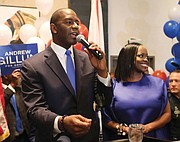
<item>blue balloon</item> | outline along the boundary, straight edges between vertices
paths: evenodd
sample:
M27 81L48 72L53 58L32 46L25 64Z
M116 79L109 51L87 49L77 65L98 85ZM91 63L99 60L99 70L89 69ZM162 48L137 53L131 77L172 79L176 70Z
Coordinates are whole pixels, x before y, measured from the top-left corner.
M171 50L172 55L176 58L180 58L180 43L179 42L175 44L174 44Z
M177 35L176 38L180 43L180 27Z
M165 66L167 71L171 73L173 71L177 68L177 67L170 63L174 62L174 58L169 58L171 59L167 60Z
M180 68L180 58L176 58L176 56L172 62L171 60L171 64L177 68Z
M175 21L173 20L169 20L171 21L166 22L163 28L165 35L170 38L173 38L177 36L179 29L179 24Z

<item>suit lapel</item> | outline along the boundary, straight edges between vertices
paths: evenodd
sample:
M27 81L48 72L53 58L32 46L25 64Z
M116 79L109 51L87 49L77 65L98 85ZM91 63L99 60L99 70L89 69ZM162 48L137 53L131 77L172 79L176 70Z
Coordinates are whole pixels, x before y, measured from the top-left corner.
M14 94L12 90L8 87L5 89L4 88L4 93L12 96Z
M49 48L45 51L47 51L44 56L46 64L50 67L57 76L69 90L74 97L75 94L74 90L73 88L64 69L61 64L55 53L52 49L51 47L47 47Z
M76 72L75 70L76 74L76 84L77 96L77 100L81 91L82 78L83 72L84 58L86 58L82 55L82 51L80 51L74 48L74 54L75 68Z

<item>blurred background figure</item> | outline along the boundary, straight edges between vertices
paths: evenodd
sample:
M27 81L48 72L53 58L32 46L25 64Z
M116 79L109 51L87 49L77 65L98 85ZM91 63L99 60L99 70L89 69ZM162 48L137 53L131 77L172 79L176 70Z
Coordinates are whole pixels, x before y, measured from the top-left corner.
M29 124L26 114L27 116L26 110L27 112L27 109L24 103L21 90L21 73L19 69L15 69L12 73L11 75L3 76L2 77L2 83L4 91L5 105L5 112L7 117L8 125L10 132L10 136L5 140L2 142L29 142Z
M5 113L5 107L4 94L2 86L2 80L0 76L0 141L2 141L6 139L10 134L6 118Z
M115 139L128 138L125 136L129 130L128 125L134 123L138 123L143 127L143 131L144 135L150 136L155 138L164 139L168 139L168 132L165 126L170 120L171 116L170 107L169 102L168 104L167 90L166 86L163 80L153 76L145 73L148 69L148 52L146 48L142 44L135 42L136 43L130 42L122 48L119 54L113 82L114 94L111 104L108 108L105 109L105 117L106 125L108 133L107 138L109 135L109 140Z
M174 141L180 140L180 69L177 69L170 73L169 80L169 98L171 109L171 119L170 126L171 140L176 140Z

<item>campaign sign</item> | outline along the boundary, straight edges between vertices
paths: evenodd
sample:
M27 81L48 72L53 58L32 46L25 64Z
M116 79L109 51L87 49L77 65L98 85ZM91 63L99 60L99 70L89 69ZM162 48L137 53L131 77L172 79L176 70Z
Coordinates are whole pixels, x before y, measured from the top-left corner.
M14 70L15 69L21 69L22 65L22 61L23 61L28 58L38 53L38 49L37 44L14 44L10 45L0 46L0 63L1 75L7 75L11 74Z

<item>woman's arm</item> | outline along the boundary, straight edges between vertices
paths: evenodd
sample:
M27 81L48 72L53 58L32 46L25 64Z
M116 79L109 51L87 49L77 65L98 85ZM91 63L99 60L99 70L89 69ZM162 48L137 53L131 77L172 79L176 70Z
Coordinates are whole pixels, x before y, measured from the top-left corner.
M169 101L168 102L164 111L162 115L152 122L151 122L147 124L143 125L143 133L147 133L151 131L162 127L166 124L171 120L171 113Z
M128 132L129 128L126 124L122 123L120 123L120 124L114 121L109 121L106 125L108 128L117 133L117 135L126 135Z

